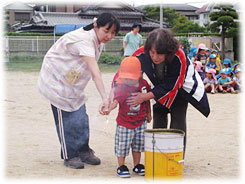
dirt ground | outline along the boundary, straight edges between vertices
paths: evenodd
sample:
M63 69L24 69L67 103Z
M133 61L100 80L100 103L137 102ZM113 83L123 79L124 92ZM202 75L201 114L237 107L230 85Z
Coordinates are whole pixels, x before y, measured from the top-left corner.
M9 72L5 72L5 92L3 105L4 109L5 155L5 179L9 180L16 179L19 181L26 179L47 179L50 181L69 179L86 179L89 181L97 181L109 183L112 181L124 181L116 176L117 161L114 155L114 138L117 110L114 110L107 118L98 114L98 107L100 103L100 98L93 82L91 80L86 89L88 101L86 105L88 114L90 119L90 145L95 151L97 156L102 159L102 164L98 166L85 165L85 169L79 170L70 169L64 166L63 162L60 158L60 147L51 111L50 104L37 92L37 85L38 73ZM210 117L206 118L189 104L187 119L187 144L185 162L183 169L183 181L196 180L215 180L232 181L240 178L241 162L241 136L240 132L241 126L240 110L241 94L208 94L211 111ZM110 89L110 84L113 77L113 73L103 74L103 78L108 94ZM127 181L145 181L144 177L132 175L131 179L127 179ZM131 170L133 166L132 161L132 155L127 158L126 163ZM144 162L144 153L142 156L142 162ZM150 123L147 128L152 128Z

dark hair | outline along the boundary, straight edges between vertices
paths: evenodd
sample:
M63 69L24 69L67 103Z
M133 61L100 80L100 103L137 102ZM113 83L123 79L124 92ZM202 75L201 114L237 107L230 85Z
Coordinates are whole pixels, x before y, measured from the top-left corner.
M149 55L149 51L151 50L152 45L155 45L155 47L157 54L166 54L166 60L170 61L171 60L172 60L179 48L179 46L178 42L174 37L171 31L167 29L162 29L158 28L150 32L147 38L144 46L144 50L145 54Z
M132 30L138 26L139 26L139 33L141 31L142 27L143 26L139 23L138 22L134 22L131 30Z
M197 53L199 54L200 52L201 51L206 49L201 49L199 48Z
M113 14L109 13L103 13L99 15L97 21L96 19L97 27L99 28L104 26L109 23L108 27L107 28L108 31L114 24L115 26L115 30L116 34L118 33L120 28L120 24L118 20ZM94 28L94 27L93 23L92 23L88 25L83 28L84 30L88 31Z

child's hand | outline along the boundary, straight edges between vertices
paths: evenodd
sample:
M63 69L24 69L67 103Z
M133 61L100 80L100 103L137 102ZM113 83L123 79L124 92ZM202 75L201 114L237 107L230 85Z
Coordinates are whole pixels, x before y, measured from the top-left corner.
M147 122L150 123L152 119L151 113L147 113Z
M109 100L108 99L104 99L101 104L99 108L99 113L102 115L107 115L108 113L109 104Z
M117 107L118 102L115 100L110 104L110 105L108 109L109 113L108 114L114 109Z

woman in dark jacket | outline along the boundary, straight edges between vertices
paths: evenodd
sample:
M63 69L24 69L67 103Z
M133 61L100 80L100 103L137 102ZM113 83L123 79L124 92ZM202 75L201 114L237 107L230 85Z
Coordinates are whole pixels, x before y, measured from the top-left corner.
M141 63L142 70L147 76L154 86L151 91L145 94L141 93L133 93L131 97L128 100L128 104L135 106L150 99L154 99L156 102L153 106L153 128L167 128L168 117L168 113L170 113L170 128L183 130L185 133L184 145L186 145L186 113L188 105L188 101L190 103L205 116L208 117L210 110L208 100L205 91L203 83L198 73L187 57L170 31L166 29L157 29L149 33L144 47L140 48L132 55L138 57Z

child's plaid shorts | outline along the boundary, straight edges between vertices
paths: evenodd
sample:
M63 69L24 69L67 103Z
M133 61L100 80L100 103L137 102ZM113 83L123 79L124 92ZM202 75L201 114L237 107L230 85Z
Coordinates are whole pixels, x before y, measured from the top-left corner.
M132 148L132 152L143 152L144 150L144 131L147 127L147 121L144 121L143 124L138 127L134 129L130 129L119 125L118 124L116 128L115 141L115 155L118 157L125 157L129 155L129 151L131 146Z

